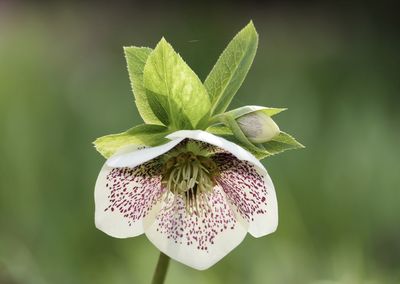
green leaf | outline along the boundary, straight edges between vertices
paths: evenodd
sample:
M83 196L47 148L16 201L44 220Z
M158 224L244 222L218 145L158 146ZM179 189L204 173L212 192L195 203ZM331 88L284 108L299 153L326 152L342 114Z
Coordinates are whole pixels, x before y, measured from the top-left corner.
M273 155L276 154L283 152L287 150L303 148L306 148L294 138L290 135L284 132L281 132L280 134L275 137L270 141L263 143L263 145L266 150L267 151Z
M267 115L271 117L281 112L286 110L286 108L274 108L259 106L245 106L220 114L215 116L211 118L209 124L212 124L221 122L221 119L227 115L231 116L235 119L252 112L258 111L262 111L263 112Z
M144 84L145 88L151 91L151 95L157 96L158 101L163 105L168 114L169 124L178 129L195 129L197 125L204 117L209 115L211 104L206 90L197 76L183 60L173 49L171 45L163 38L157 45L153 52L149 56L144 69Z
M157 118L149 104L146 93L143 83L143 73L144 67L148 57L152 50L151 48L143 47L136 47L132 46L130 47L124 47L125 59L126 57L128 71L132 89L134 94L135 100L136 105L141 116L145 123L154 124L161 124L160 119Z
M151 109L158 119L165 125L170 125L169 121L168 108L168 101L167 97L162 96L158 96L158 95L149 90L145 90L146 92L148 103Z
M143 124L132 128L124 132L117 134L113 134L104 136L96 139L93 143L95 146L96 150L106 158L108 158L114 154L117 150L124 146L132 144L138 145L153 146L159 145L163 143L169 141L164 137L170 133L167 127L159 125Z
M213 107L212 114L216 114L223 113L227 108L239 88L244 80L250 68L256 53L258 42L258 35L252 22L251 22L235 36L221 55L205 81L204 84L210 96Z

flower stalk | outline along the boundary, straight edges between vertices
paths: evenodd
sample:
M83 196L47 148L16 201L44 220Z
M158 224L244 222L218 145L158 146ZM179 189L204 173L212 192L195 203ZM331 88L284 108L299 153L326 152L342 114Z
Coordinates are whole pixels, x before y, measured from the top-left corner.
M163 284L165 281L166 275L168 268L170 260L170 258L166 255L164 253L160 252L159 258L157 264L156 269L153 276L152 284Z

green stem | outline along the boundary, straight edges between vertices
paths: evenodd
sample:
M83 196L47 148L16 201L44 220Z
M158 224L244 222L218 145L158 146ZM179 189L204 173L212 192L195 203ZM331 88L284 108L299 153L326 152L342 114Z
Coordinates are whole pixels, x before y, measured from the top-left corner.
M153 276L152 284L163 284L165 280L166 274L168 267L170 259L169 257L161 252L160 253L156 269Z

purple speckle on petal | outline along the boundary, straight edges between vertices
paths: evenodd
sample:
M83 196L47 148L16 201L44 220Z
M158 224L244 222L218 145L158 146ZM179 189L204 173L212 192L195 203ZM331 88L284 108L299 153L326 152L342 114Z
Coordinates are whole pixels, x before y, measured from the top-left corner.
M104 211L111 210L111 213L115 211L119 213L125 218L130 225L146 216L152 207L159 199L163 192L161 186L160 166L154 161L150 161L134 168L113 168L106 177L107 181L106 186L109 191L108 199L109 201L109 206Z
M220 173L217 181L223 189L230 201L236 206L239 213L248 221L254 220L254 215L267 213L266 209L268 196L268 190L264 182L263 178L253 165L246 161L239 160L230 153L218 153L213 158L219 167Z
M203 204L202 213L198 215L187 213L184 200L178 195L175 200L172 195L164 209L159 214L156 218L157 227L157 231L167 236L167 238L171 239L177 244L181 244L194 247L199 250L208 252L210 248L214 243L219 234L229 229L232 230L237 226L237 221L235 216L220 188L216 187L207 197L210 208Z

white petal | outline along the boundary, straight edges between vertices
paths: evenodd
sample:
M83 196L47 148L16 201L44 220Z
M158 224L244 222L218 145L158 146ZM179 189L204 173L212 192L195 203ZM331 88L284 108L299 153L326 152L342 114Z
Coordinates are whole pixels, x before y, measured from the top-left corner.
M135 168L113 168L109 167L105 164L101 170L96 182L95 191L95 224L97 228L109 235L114 237L121 238L133 237L143 233L143 218L149 213L150 209L156 207L162 194L161 185L161 177L156 173L160 170L151 161Z
M253 155L238 145L229 141L225 139L204 131L198 130L182 130L170 134L165 137L172 140L182 138L188 138L205 142L223 149L231 153L240 160L244 160L249 162L260 168L260 170L265 170L265 169L258 159Z
M174 198L170 197L167 203L163 203L161 211L156 213L153 209L154 215L149 214L145 221L145 233L151 242L161 251L173 259L191 267L200 270L207 269L221 259L242 242L247 232L247 222L242 219L237 219L237 217L227 202L225 195L221 188L216 187L208 198L212 211L205 212L199 216L187 214L183 199L179 197L173 202ZM203 206L204 209L207 210L207 206Z
M242 216L245 219L249 222L249 233L256 237L260 237L275 231L278 224L278 212L277 201L274 186L271 179L266 171L262 171L245 161L239 160L227 153L219 153L212 158L217 164L220 171L220 175L217 179L217 181L223 189L227 196L230 202Z
M110 167L135 167L141 164L151 160L167 152L173 148L185 138L179 138L159 146L146 148L136 149L130 152L126 152L124 149L122 152L118 152L107 160L106 164Z
M267 190L267 202L265 206L264 205L265 214L255 214L249 224L249 232L252 236L257 237L261 237L276 231L278 224L278 207L276 195L274 186L272 181L268 173L261 173L260 171L260 175L263 175L263 179Z

